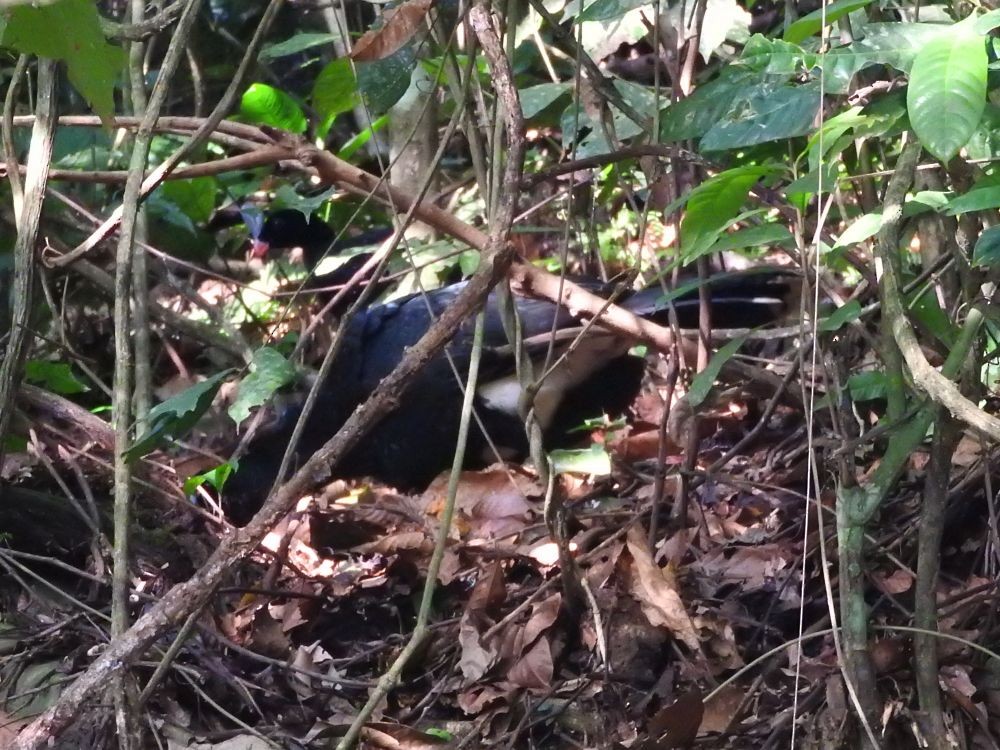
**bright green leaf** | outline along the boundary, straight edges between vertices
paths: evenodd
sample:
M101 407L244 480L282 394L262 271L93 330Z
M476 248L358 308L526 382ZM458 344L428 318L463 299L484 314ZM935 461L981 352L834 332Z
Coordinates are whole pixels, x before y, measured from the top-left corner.
M711 247L709 253L725 252L763 246L794 245L794 239L788 229L783 224L772 223L740 229L723 234Z
M882 225L882 216L881 211L876 211L861 216L852 223L840 236L835 243L834 248L844 247L860 243L874 236L880 229Z
M299 104L290 96L283 91L263 83L253 83L245 92L241 100L240 114L246 120L253 123L264 124L298 134L303 133L307 127L307 120Z
M745 201L750 188L762 177L774 171L771 167L750 166L731 169L714 176L694 188L688 196L687 209L681 224L682 245L680 255L684 259L698 255L714 243L728 223Z
M917 56L912 66L907 94L907 106L911 124L920 141L928 151L943 162L949 161L969 141L980 121L985 107L987 79L987 55L983 38L956 25L946 34L930 42Z
M611 474L611 462L610 457L606 450L600 445L592 444L588 449L578 450L564 449L554 450L548 453L554 469L557 473L569 473L603 475Z
M250 413L252 409L264 403L280 388L293 380L295 376L295 367L277 351L267 346L255 351L251 365L251 371L240 384L237 396L227 413L239 425Z
M114 115L114 86L123 68L125 59L123 51L107 42L102 33L96 5L90 0L59 0L53 3L42 5L18 5L8 10L7 21L0 44L18 51L65 62L69 81L108 127Z
M77 378L68 363L39 360L29 360L25 363L24 378L27 382L37 384L46 389L61 395L70 395L85 392L89 390L88 386Z
M798 44L820 31L824 22L828 25L834 23L840 18L852 12L868 5L872 0L837 0L800 18L790 25L785 32L783 37L786 42Z
M352 66L347 58L342 58L333 61L324 67L315 80L312 93L312 103L320 117L325 120L350 110L358 103L357 83Z
M234 464L224 463L208 471L190 477L183 483L183 490L186 495L190 495L194 493L196 489L206 482L210 485L217 491L221 491L226 481L235 470Z
M152 408L147 417L149 428L123 455L127 462L132 463L172 439L176 439L187 433L208 409L226 377L230 374L232 370L226 370L186 389Z

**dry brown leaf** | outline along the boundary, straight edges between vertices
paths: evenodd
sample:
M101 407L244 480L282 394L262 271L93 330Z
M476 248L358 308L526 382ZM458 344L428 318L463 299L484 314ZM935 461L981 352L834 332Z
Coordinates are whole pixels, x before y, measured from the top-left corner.
M481 573L469 598L467 606L467 611L475 613L487 613L492 612L501 606L506 598L506 586L503 569L499 561L495 561Z
M370 722L365 725L365 739L370 742L374 742L376 747L387 748L394 750L425 750L429 748L435 748L448 744L448 741L440 737L422 732L403 725L386 722ZM378 744L378 741L387 742L387 744Z
M712 698L704 703L702 720L700 725L699 734L710 732L724 733L736 717L736 713L746 694L745 690L735 685L731 685L715 693Z
M434 544L424 531L404 531L384 536L376 541L360 545L354 548L357 552L368 553L377 553L387 555L404 550L417 550L430 553L433 549Z
M680 596L675 578L669 569L661 569L655 563L643 532L639 526L635 525L630 528L627 537L627 546L634 562L634 572L631 594L640 604L643 612L651 624L668 628L673 634L689 647L696 650L700 647L697 634Z
M910 590L914 582L913 576L905 570L898 569L887 575L881 571L875 571L872 576L873 581L878 588L885 593L892 595L897 595Z
M541 638L534 643L512 666L507 674L507 680L510 684L530 690L539 691L547 690L552 686L553 668L553 662L550 645L546 638Z
M531 518L532 506L526 498L527 494L540 494L540 490L534 482L516 473L509 472L504 469L489 469L477 472L463 472L459 485L455 503L467 525L460 531L470 539L494 539L519 533ZM446 492L447 476L434 481L422 495L427 513L436 515L443 509Z
M648 739L642 746L643 750L670 750L687 747L693 744L697 736L702 720L704 709L703 698L700 690L694 689L678 698L673 704L658 711L647 724Z
M497 661L499 656L498 648L493 638L489 644L483 640L481 630L477 623L478 618L467 611L463 616L459 628L459 634L458 638L461 651L459 659L459 667L467 682L474 682L482 678Z
M409 0L398 7L392 15L387 17L385 23L381 28L369 30L356 42L350 56L356 62L369 62L386 58L396 52L414 36L419 30L425 26L424 21L433 4L433 0Z

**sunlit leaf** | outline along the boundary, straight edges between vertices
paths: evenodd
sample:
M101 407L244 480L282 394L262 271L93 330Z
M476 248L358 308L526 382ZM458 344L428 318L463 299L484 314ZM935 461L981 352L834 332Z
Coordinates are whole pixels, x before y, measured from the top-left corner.
M988 62L984 39L961 25L956 25L948 33L933 40L917 55L911 71L907 96L907 104L911 125L924 147L943 162L947 162L968 142L979 123L985 107Z

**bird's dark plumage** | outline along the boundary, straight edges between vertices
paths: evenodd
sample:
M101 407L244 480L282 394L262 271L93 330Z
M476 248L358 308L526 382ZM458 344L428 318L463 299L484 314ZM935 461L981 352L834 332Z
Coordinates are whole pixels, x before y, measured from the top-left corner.
M433 358L417 375L398 408L371 431L333 471L338 476L372 476L403 489L424 486L451 464L455 449L465 380L472 348L474 321L465 322L448 347L458 378L444 355ZM355 314L342 333L344 342L303 433L294 466L298 466L327 441L400 361L407 349L418 341L438 315L450 305L466 283L460 283L370 307ZM567 444L567 432L587 418L625 412L639 391L645 362L627 353L633 341L595 327L548 377L536 395L534 405L549 448ZM479 417L504 458L524 457L527 450L525 431L517 407L520 391L514 371L514 361L502 321L496 294L486 304L483 355L475 403ZM713 324L720 328L751 327L771 322L783 313L790 278L766 271L721 277L711 282ZM275 477L298 414L288 410L273 428L253 440L224 493L229 514L238 522L243 522L259 507ZM552 331L578 327L582 324L566 310L546 301L516 298L516 307L531 357L544 360ZM659 288L634 293L618 303L638 315L666 319L667 304ZM696 327L698 315L697 289L671 300L682 327ZM481 430L472 428L466 453L470 466L496 461ZM577 282L605 297L611 290L600 282ZM555 347L554 362L572 338Z

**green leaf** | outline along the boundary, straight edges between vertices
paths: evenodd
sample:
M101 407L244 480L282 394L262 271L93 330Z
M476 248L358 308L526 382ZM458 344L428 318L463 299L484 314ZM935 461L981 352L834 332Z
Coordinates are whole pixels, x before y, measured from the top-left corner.
M85 392L89 390L88 386L77 378L73 373L70 365L66 363L41 360L28 360L25 364L24 379L28 382L37 384L48 390L61 395L70 395Z
M947 347L953 346L957 335L957 331L946 311L942 308L934 287L921 287L905 297L904 302L908 315Z
M294 209L300 211L304 216L308 217L315 213L327 203L334 195L336 191L333 187L316 194L306 196L299 193L290 185L284 184L275 191L275 195L271 205L275 209Z
M823 192L828 193L837 185L839 174L839 167L837 162L824 164L824 170L816 169L811 171L794 180L784 187L783 191L791 200L795 200L799 197L805 197L818 192L822 188ZM822 184L819 182L822 173Z
M687 209L681 224L682 247L680 253L681 258L697 257L715 242L722 231L744 202L751 187L762 177L775 171L773 167L757 166L733 168L710 178L692 190L687 201Z
M710 392L724 364L735 355L747 338L741 337L730 341L716 352L710 360L704 370L698 373L693 379L687 395L688 400L692 408L696 408L703 402Z
M828 5L823 9L816 10L800 18L789 26L783 35L784 41L797 44L820 31L824 22L828 25L835 23L838 19L869 4L872 0L839 0Z
M152 408L148 416L149 428L123 455L127 462L132 463L172 439L176 439L187 433L209 408L222 383L233 370L226 370L190 387Z
M183 490L186 495L191 495L199 487L206 482L210 485L217 491L221 491L226 481L229 477L234 472L236 467L230 463L224 463L206 472L189 477L183 484Z
M65 62L69 81L108 127L114 115L114 87L126 59L122 50L107 43L102 33L96 5L90 0L59 0L45 5L18 5L7 10L7 24L0 44L26 54L32 54Z
M560 97L571 90L571 85L567 83L546 83L525 88L519 92L519 96L525 120L533 118L553 103Z
M768 83L745 92L725 115L709 129L699 143L702 151L718 151L750 146L802 135L811 132L821 101L820 91L817 85L785 86L776 87Z
M315 80L312 93L312 103L317 112L324 121L350 110L359 102L357 82L350 61L346 58L342 58L333 61L324 67Z
M940 212L946 210L950 200L950 194L944 191L919 191L905 201L903 209L903 216L907 218L929 212Z
M252 409L264 403L280 388L293 380L295 376L295 367L277 351L267 346L255 351L251 365L251 371L240 384L237 396L228 411L231 418L239 425L250 413Z
M660 140L664 142L679 141L700 138L733 108L735 102L745 95L749 89L762 85L760 75L740 66L726 66L717 77L700 86L689 96L666 108L661 117Z
M339 34L321 33L299 33L281 42L265 45L258 57L262 60L272 60L287 56L295 55L317 46L331 45L341 38Z
M974 31L978 34L985 35L1000 25L1000 9L994 9L975 19L973 26Z
M852 375L848 378L846 385L852 401L857 402L873 401L885 398L887 390L887 379L883 371L870 370Z
M969 141L980 121L984 110L987 85L987 55L983 38L960 26L954 26L945 34L930 42L917 56L912 67L907 94L907 105L911 125L921 142L928 151L943 162L949 161Z
M614 148L608 141L602 124L594 120L588 112L578 109L576 103L570 103L562 114L560 121L564 145L567 149L572 148L577 158L583 158L613 152ZM620 140L627 140L641 133L643 129L614 106L610 108L615 133Z
M876 235L882 225L882 216L881 211L874 211L858 218L842 233L835 243L834 248L849 246L862 242Z
M956 215L1000 207L1000 179L996 176L989 176L977 182L966 194L953 197L946 205L945 212L949 215Z
M739 59L739 64L744 65L759 73L786 76L804 74L817 65L819 58L816 54L807 52L797 45L781 40L772 40L760 34L754 34L747 42Z
M211 177L197 177L188 179L170 180L163 183L158 190L165 198L175 205L193 222L204 222L208 220L215 208L215 198L217 190L217 184L215 179Z
M596 0L584 8L577 16L577 22L618 20L631 10L643 7L651 4L650 0Z
M818 330L822 332L830 332L837 331L846 324L858 318L862 311L862 305L856 300L850 300L835 310L832 314L820 321Z
M240 114L248 122L268 125L297 134L305 132L307 125L307 120L299 104L290 96L283 91L263 83L253 83L242 96Z
M972 261L974 265L989 267L994 267L1000 264L1000 226L995 226L987 229L981 234L977 241L973 251Z
M347 141L337 154L338 158L347 161L359 150L365 146L371 139L375 133L381 131L387 127L389 120L388 115L383 115L375 120L371 125Z
M828 94L845 94L849 92L852 80L859 71L871 65L890 65L904 73L908 72L918 52L935 38L946 32L947 28L939 24L915 23L875 23L864 26L864 37L845 46L832 49L824 57L826 90Z
M611 462L609 454L601 445L593 444L587 449L580 450L562 449L550 451L549 456L554 470L558 473L569 473L607 475L611 473Z
M756 247L782 245L794 245L794 239L789 230L783 224L772 223L741 229L734 232L724 234L711 246L710 253L725 252Z
M371 62L357 63L356 67L358 88L370 111L375 115L383 115L405 94L410 85L412 72L416 64L416 59L411 45L406 45L388 57Z

